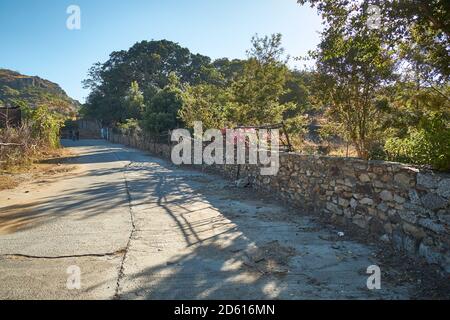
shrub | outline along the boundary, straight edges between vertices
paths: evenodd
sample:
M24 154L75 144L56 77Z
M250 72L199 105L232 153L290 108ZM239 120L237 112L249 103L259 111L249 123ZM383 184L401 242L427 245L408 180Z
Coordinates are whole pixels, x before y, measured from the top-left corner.
M424 117L421 121L418 128L413 128L409 130L408 135L404 138L392 138L388 139L385 145L385 149L388 160L415 164L422 165L430 165L434 168L439 170L446 171L450 171L450 130L444 116L439 113L434 113L428 117Z

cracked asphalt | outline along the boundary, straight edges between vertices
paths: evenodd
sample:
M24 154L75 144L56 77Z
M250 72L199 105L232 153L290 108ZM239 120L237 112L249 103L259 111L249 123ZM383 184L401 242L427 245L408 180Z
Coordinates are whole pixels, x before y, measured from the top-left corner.
M338 235L339 230L321 225L315 217L297 211L250 189L238 189L222 178L183 168L177 168L170 163L137 150L97 140L86 140L77 142L62 142L77 156L66 161L77 166L76 171L45 184L34 183L29 186L0 192L0 299L357 299L406 299L411 297L419 285L413 282L393 283L382 280L382 290L367 290L367 267L381 263L374 254L378 248ZM81 289L69 290L67 268L78 265L81 272ZM396 267L382 264L382 272L401 273Z

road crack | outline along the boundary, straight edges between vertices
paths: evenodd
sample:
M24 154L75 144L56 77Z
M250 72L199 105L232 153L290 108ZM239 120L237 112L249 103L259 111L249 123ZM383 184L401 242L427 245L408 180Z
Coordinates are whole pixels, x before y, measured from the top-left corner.
M121 281L124 276L124 266L125 262L131 243L133 237L136 231L136 227L134 217L133 211L132 200L129 184L126 174L128 168L133 164L131 160L124 168L123 176L124 178L125 188L129 206L130 219L131 223L131 230L129 238L125 249L123 255L118 275L114 297L114 299L119 300L120 298L119 294ZM118 156L114 153L117 159L120 160Z
M68 259L73 258L94 257L107 257L116 256L124 254L125 250L126 249L124 249L113 252L107 253L91 254L91 253L75 255L71 255L51 256L40 256L21 254L6 254L0 255L0 257L5 258L17 258L36 259L49 260Z

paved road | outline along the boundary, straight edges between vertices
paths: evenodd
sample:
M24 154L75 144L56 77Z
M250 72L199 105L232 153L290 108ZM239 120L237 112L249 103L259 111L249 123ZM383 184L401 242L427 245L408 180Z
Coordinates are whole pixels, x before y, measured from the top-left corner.
M79 142L63 142L78 156L70 161L78 166L72 174L47 182L38 181L26 189L0 192L0 299L272 299L367 299L377 298L390 299L410 297L415 288L413 284L382 282L382 291L369 291L366 286L368 266L379 263L373 255L376 248L337 236L337 230L321 226L314 218L299 213L251 190L234 188L229 182L218 177L175 167L169 163L139 151L101 141L87 140ZM77 266L81 272L81 289L69 290L67 286L69 266ZM382 266L392 274L402 272L388 266Z

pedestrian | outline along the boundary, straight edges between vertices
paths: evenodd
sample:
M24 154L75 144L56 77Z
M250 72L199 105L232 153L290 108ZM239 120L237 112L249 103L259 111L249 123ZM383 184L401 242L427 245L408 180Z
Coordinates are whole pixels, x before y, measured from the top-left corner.
M76 140L78 141L80 138L80 133L78 129L76 132Z

